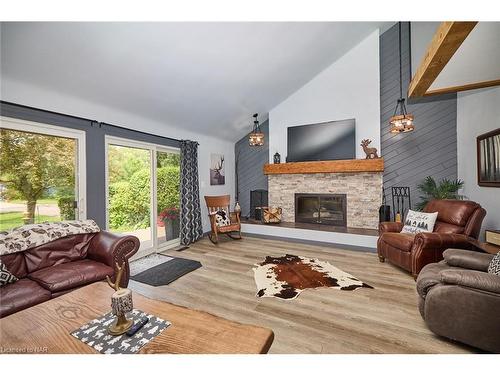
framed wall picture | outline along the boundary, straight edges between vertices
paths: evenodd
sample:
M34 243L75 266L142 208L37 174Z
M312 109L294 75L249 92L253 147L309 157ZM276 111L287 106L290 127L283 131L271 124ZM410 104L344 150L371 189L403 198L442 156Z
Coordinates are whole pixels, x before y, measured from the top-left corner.
M218 154L211 154L210 173L210 185L225 185L225 178L224 159L224 155Z
M477 159L478 181L478 185L490 187L500 187L500 128L481 135L477 137Z

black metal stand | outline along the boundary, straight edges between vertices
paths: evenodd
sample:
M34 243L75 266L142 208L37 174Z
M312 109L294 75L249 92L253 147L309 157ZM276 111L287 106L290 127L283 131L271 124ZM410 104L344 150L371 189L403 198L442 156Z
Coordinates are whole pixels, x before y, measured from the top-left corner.
M392 187L392 199L393 215L393 219L395 222L397 213L401 214L402 222L407 210L411 209L410 187Z

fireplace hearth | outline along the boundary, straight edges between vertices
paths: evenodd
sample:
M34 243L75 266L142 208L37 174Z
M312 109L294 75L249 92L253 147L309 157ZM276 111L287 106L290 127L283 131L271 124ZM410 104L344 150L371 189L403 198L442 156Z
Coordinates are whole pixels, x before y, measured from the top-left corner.
M347 194L322 194L300 193L295 193L295 222L311 223L347 227L347 215L346 211L347 203Z

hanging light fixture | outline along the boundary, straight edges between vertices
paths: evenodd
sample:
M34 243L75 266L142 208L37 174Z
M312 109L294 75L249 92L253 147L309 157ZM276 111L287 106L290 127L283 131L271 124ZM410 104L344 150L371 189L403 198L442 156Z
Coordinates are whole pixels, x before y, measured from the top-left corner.
M391 133L402 133L414 131L414 127L413 123L414 117L412 114L408 114L405 103L405 98L403 97L402 70L401 31L401 22L399 22L399 65L400 75L399 79L400 85L400 96L397 102L395 110L393 116L390 118L389 123L391 125L390 130Z
M253 128L252 132L249 135L249 145L252 146L263 146L264 144L264 134L261 130L259 122L257 119L258 114L256 113L252 116L254 117Z

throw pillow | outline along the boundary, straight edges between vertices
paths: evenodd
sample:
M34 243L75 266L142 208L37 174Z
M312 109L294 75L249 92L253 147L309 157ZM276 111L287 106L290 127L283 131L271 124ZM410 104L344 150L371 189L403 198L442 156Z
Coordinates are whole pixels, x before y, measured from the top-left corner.
M433 232L433 229L438 216L438 212L431 213L427 213L409 210L405 220L403 229L402 229L401 233L411 233L415 234L421 232Z
M18 281L18 278L8 271L7 267L0 260L0 287Z
M222 209L223 210L220 210L215 213L216 225L219 227L221 227L230 225L230 221L229 216L226 211Z
M500 276L500 252L498 252L493 258L490 263L488 267L488 273Z

